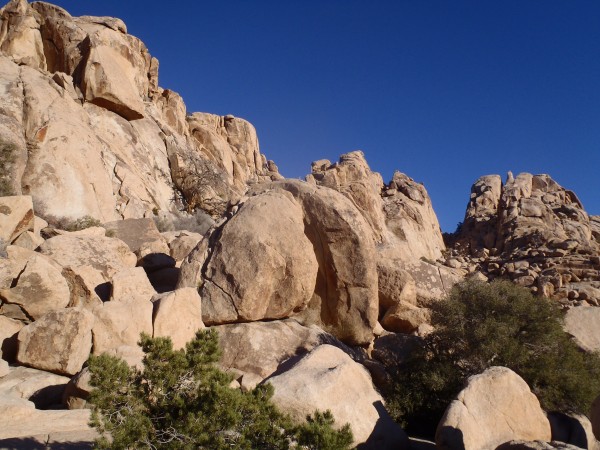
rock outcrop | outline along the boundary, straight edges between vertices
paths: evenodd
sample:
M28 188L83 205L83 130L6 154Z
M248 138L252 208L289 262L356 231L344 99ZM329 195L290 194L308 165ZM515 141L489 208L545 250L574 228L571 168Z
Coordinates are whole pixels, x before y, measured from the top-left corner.
M550 424L537 399L523 379L509 369L502 367L491 367L481 374L469 378L466 386L449 406L438 426L436 434L436 447L445 450L474 450L496 448L504 443L515 440L532 441L551 441L551 431Z
M31 195L36 208L47 217L67 217L73 219L88 215L104 221L151 216L155 210L177 213L173 198L182 196L187 206L204 208L211 213L220 215L229 201L245 192L247 182L281 177L260 152L255 130L248 122L234 117L197 113L187 116L185 104L178 94L158 87L158 62L139 39L127 33L127 29L122 20L104 17L73 17L64 9L47 3L12 0L0 12L0 83L5 91L0 123L0 143L12 152L10 185L14 193ZM206 177L213 177L214 187L209 184Z
M448 258L461 266L474 266L472 271L481 271L487 278L508 277L516 283L558 300L565 305L578 304L585 302L596 306L600 304L600 243L596 218L587 214L575 193L562 187L547 175L533 175L523 172L514 178L511 173L503 185L498 175L483 176L472 186L470 199L462 226L451 239L455 253Z

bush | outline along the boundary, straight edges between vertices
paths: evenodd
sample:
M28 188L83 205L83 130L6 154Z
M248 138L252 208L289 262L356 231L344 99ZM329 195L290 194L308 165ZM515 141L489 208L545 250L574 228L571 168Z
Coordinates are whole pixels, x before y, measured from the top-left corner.
M600 357L596 354L584 354L562 329L562 315L557 306L546 299L533 296L529 290L507 281L495 281L489 284L475 281L467 281L455 286L448 298L432 305L432 324L435 329L411 355L405 362L387 368L394 373L395 381L387 390L388 404L396 418L411 431L429 435L435 428L447 406L463 387L465 381L469 376L480 373L490 366L505 366L516 372L527 382L546 410L587 414L593 400L600 392Z
M203 235L215 224L214 220L207 214L201 210L196 210L191 214L187 214L182 212L177 215L160 213L158 210L153 219L157 227L160 232L185 230Z
M336 432L332 427L334 422L330 413L317 413L305 424L295 427L288 417L280 413L270 401L273 392L271 385L263 385L247 393L229 387L232 378L214 366L219 356L217 331L198 331L195 339L188 343L185 350L173 351L170 338L151 338L143 334L140 343L145 354L143 371L135 371L123 361L112 356L102 355L90 358L89 365L93 390L89 399L93 406L92 423L100 433L109 433L112 441L102 438L97 441L98 448L207 449L279 449L298 448L295 442L301 442L308 449L337 450L348 449L353 436L347 426Z
M7 196L14 195L14 193L11 180L13 176L12 171L12 167L16 161L16 156L17 148L15 144L0 140L0 196Z
M37 213L48 222L49 225L57 229L71 232L76 231L80 231L88 228L102 226L102 223L97 219L91 216L87 215L75 220L65 217L59 217L46 213L45 205L38 205L36 208Z

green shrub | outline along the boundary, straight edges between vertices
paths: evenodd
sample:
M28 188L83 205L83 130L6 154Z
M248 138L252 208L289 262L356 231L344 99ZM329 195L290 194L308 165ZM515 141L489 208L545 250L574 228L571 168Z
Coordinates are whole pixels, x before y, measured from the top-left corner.
M16 161L17 148L15 144L0 140L0 196L7 196L14 195L14 193L11 181L13 175L12 172L12 167Z
M69 222L65 224L63 229L66 231L78 231L93 227L97 227L103 224L97 219L88 215L86 215L72 222Z
M216 331L198 331L195 339L188 343L185 350L174 351L170 338L151 338L143 334L140 343L145 354L143 371L135 371L123 361L112 356L102 355L90 358L89 365L93 390L89 401L93 404L92 424L101 433L108 433L112 439L101 438L97 442L98 448L197 449L281 449L298 448L295 442L302 442L306 449L335 450L348 449L353 437L348 426L338 431L332 430L333 419L330 413L318 413L305 424L295 427L288 417L279 412L270 401L273 391L271 385L262 385L247 393L229 387L232 378L214 366L220 356Z
M432 324L435 329L411 355L407 360L397 366L392 364L387 368L394 373L394 382L387 390L388 405L397 419L411 431L424 434L431 434L449 403L458 393L469 376L480 373L490 366L505 366L519 374L538 397L544 409L552 411L588 413L592 401L600 392L600 357L596 354L584 354L562 329L562 315L557 306L547 299L533 296L529 290L507 281L496 281L489 284L475 281L467 281L455 286L448 298L432 305Z

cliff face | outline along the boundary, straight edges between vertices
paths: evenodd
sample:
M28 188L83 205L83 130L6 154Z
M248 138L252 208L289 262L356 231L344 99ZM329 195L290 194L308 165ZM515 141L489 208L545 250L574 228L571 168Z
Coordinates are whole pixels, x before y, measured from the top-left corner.
M228 203L243 193L248 182L279 176L268 169L266 158L260 153L256 133L252 125L242 119L198 113L188 116L184 102L176 93L158 87L158 62L139 39L128 34L125 24L119 19L103 17L73 17L63 9L47 3L13 0L0 10L0 83L3 91L0 110L0 139L5 144L14 144L15 161L10 168L13 193L32 195L36 210L51 216L73 218L90 215L104 221L148 216L157 210L166 212L187 206L191 209L199 207L214 215L220 215ZM213 185L199 190L196 184Z

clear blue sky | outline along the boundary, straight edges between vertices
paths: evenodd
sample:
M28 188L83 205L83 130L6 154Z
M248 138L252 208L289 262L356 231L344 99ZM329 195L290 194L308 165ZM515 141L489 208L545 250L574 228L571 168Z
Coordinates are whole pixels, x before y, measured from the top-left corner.
M463 217L471 184L482 174L514 172L549 173L561 184L577 193L590 214L600 214L600 1L570 0L415 0L411 1L343 0L235 0L221 1L55 0L74 15L104 15L120 17L126 22L129 32L141 38L160 61L159 85L180 92L190 112L203 111L244 117L257 127L262 151L277 163L283 176L302 177L310 171L310 161L325 158L335 161L342 153L362 148L370 165L388 181L396 168L427 186L443 230L451 232Z

